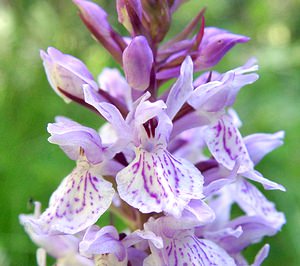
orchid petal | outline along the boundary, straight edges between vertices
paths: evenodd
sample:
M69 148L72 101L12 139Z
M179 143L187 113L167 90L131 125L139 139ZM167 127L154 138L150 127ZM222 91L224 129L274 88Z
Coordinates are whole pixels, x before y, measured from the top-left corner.
M204 138L210 151L217 161L225 167L230 170L234 168L236 161L239 160L240 165L239 172L244 172L253 169L253 164L250 158L240 133L233 123L229 117L223 115L217 122L206 128Z
M31 215L25 215L23 214L19 216L20 222L24 227L25 230L34 243L45 250L49 254L55 258L58 258L66 256L68 254L76 252L78 248L79 240L78 238L72 235L50 235L44 231L43 226L39 222L38 218Z
M264 195L254 186L245 180L241 179L237 182L236 191L235 189L233 193L235 200L244 211L250 216L256 215L262 217L269 222L272 227L279 230L285 222L285 218L283 213L277 211L274 204L266 199Z
M79 246L80 252L86 256L91 255L114 254L118 261L124 261L126 258L126 251L124 246L119 240L119 236L116 230L113 226L106 226L101 229L95 226L88 229ZM100 259L100 257L97 258Z
M195 67L198 71L209 68L217 64L230 49L237 44L246 42L250 39L248 37L231 33L224 30L212 27L206 27L204 30L204 35L199 47L199 54L195 62Z
M190 163L182 159L175 158L165 150L159 149L151 153L140 148L136 150L136 158L125 168L117 174L116 178L120 197L132 206L139 209L142 213L159 212L164 211L178 217L180 216L182 211L191 199L198 199L202 198L202 190L203 178L200 172Z
M83 149L84 153L88 160L90 162L94 164L100 163L103 159L103 153L101 140L99 134L94 130L90 128L81 125L71 120L64 118L60 117L56 119L57 122L52 124L48 124L47 130L52 135L48 139L49 143L58 144L64 151L72 160L77 160L81 153L81 149Z
M46 250L42 248L38 248L36 252L37 265L40 266L46 266L47 256Z
M123 77L118 69L104 68L100 75L98 77L98 81L101 89L108 92L112 97L119 99L127 106L128 110L130 110L132 106L132 102L131 89L124 77Z
M209 76L211 81L200 85L193 92L188 102L192 106L196 109L201 109L208 112L216 112L233 105L235 101L236 96L240 89L246 85L251 84L257 80L259 76L255 73L248 74L248 72L256 70L257 69L252 66L248 68L243 68L229 71L222 75L213 74Z
M84 89L85 101L89 104L95 107L98 111L113 127L118 133L121 132L126 135L130 131L123 118L119 110L113 105L109 103L103 102L101 102L97 94L88 86L84 86Z
M173 119L176 114L189 97L193 90L193 63L190 57L188 56L183 62L181 66L180 72L180 76L172 87L170 91L167 99L166 104L168 106L167 111L168 116L169 114L170 119Z
M272 134L262 134L264 133L250 135L244 138L244 141L248 151L251 159L254 163L255 165L259 163L264 156L270 152L283 144L284 133L283 131L279 131L279 132Z
M270 248L269 244L265 244L258 253L255 257L255 261L254 262L251 266L260 266L267 257L269 253Z
M40 220L50 232L61 232L71 234L76 233L85 229L96 222L99 218L110 206L114 194L114 190L111 183L104 180L100 174L101 170L96 167L92 167L84 160L79 160L76 167L71 174L66 177L55 192L51 196L48 209L41 215Z
M234 230L241 228L242 232L239 237L233 236L228 235L223 237L218 240L218 244L226 249L230 254L234 254L238 253L242 251L251 244L260 242L264 236L273 236L279 231L271 225L269 221L260 216L242 216L233 220L226 225Z
M262 176L262 174L255 170L251 170L253 171L244 172L242 175L247 178L254 181L261 183L265 189L270 190L277 190L286 191L285 187Z
M202 265L207 266L214 265L231 266L235 265L234 260L228 255L226 251L212 241L205 239L199 239L192 235L190 235L185 232L183 232L174 239L168 243L165 248L165 258L167 265Z

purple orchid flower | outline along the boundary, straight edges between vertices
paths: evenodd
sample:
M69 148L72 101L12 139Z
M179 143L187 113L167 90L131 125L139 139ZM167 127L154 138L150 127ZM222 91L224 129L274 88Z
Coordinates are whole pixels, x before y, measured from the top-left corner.
M107 226L100 229L98 226L91 226L86 232L79 246L80 255L81 254L94 260L97 265L123 265L125 266L129 264L133 266L142 265L142 261L149 255L144 251L148 246L148 240L156 246L158 247L162 247L162 241L160 237L155 236L153 232L149 231L142 231L138 230L128 235L123 233L119 235L116 229L112 226ZM139 243L139 249L133 246Z
M93 35L109 52L121 66L124 74L117 69L105 68L99 76L97 84L86 66L78 59L50 47L41 53L48 80L55 92L67 102L74 101L95 112L107 121L98 131L63 117L57 117L56 122L48 125L49 142L59 145L69 158L77 162L74 170L64 178L52 195L47 209L41 214L37 207L34 215L20 215L20 221L31 239L40 247L37 251L38 266L46 266L47 253L55 258L57 265L130 265L134 266L201 265L249 265L242 253L247 247L279 232L285 223L285 217L249 180L261 183L265 189L285 190L283 186L264 177L254 168L265 155L281 145L284 135L282 131L272 134L257 133L243 138L239 130L242 124L236 112L232 107L241 88L258 80L256 59L251 59L244 65L224 73L213 71L202 73L193 81L194 73L214 67L235 44L247 42L250 38L213 27L205 27L204 9L176 36L161 44L169 29L173 14L184 1L117 0L118 21L128 30L130 36L120 36L108 22L107 13L95 3L85 0L73 0L79 9L81 18ZM261 248L251 265L260 266L269 253L269 244ZM106 211L110 212L110 225L100 228L96 224ZM119 233L114 226L115 216L121 218L127 227L124 233ZM244 214L232 219L232 204L237 205Z
M124 120L118 110L114 108L110 104L98 102L91 89L86 89L86 101L94 106L122 135L124 144L131 143L134 149L135 157L130 164L117 174L116 179L118 186L118 191L121 198L144 213L165 211L179 217L181 212L191 199L200 199L202 196L202 188L201 183L203 179L201 174L193 165L186 161L175 157L166 150L169 136L172 129L172 123L165 111L166 106L161 100L154 103L147 101L149 95L145 95L134 104L136 108L132 110ZM133 127L133 134L126 130Z
M108 174L112 174L120 168L116 162L108 160L104 158L105 154L101 145L101 140L98 134L94 131L68 119L63 118L59 118L57 123L48 125L48 130L52 135L49 139L50 142L60 145L69 157L77 161L77 165L73 171L62 182L55 192L51 196L48 209L40 216L39 220L49 232L62 232L72 234L83 230L96 222L99 218L109 207L115 193L111 183L105 180L103 176Z
M229 256L225 250L213 242L207 239L197 237L193 229L177 230L172 228L172 224L177 224L179 220L175 221L171 224L164 222L164 217L157 220L151 219L145 224L145 229L153 231L155 234L163 239L163 248L159 248L150 243L151 254L144 260L144 265L235 265L233 258ZM180 223L184 222L182 219Z

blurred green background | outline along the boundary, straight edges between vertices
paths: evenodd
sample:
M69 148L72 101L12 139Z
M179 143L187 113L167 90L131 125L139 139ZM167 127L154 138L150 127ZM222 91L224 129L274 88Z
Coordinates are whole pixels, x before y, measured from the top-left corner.
M40 200L45 208L49 198L63 177L69 173L74 165L61 151L58 147L47 142L46 124L54 120L55 115L63 115L89 126L99 128L100 121L97 116L74 104L66 105L51 89L47 82L39 55L39 49L45 49L49 46L54 46L66 53L72 54L84 61L95 76L106 66L114 66L114 62L108 54L92 39L77 15L77 11L71 1L54 0L50 1L29 0L1 1L0 6L0 181L0 200L1 204L0 219L0 265L35 265L35 247L24 232L18 221L18 214L32 212L28 203L29 199ZM286 186L287 192L267 192L267 196L276 203L278 209L286 213L287 223L279 234L272 238L267 238L263 241L271 244L270 256L263 265L300 265L300 259L300 166L300 118L299 114L300 108L300 1L294 0L251 0L243 1L235 0L203 1L191 0L175 14L172 32L177 33L203 6L207 6L206 19L207 24L227 29L233 32L249 36L253 39L247 44L236 46L216 69L227 70L243 64L251 56L257 57L260 65L260 78L254 85L244 88L239 94L235 107L244 123L241 130L244 135L256 132L274 132L282 129L286 131L285 145L269 155L259 164L258 169L266 176ZM111 14L110 20L116 29L125 32L118 23L113 1L97 1ZM247 254L250 258L263 244L252 246Z

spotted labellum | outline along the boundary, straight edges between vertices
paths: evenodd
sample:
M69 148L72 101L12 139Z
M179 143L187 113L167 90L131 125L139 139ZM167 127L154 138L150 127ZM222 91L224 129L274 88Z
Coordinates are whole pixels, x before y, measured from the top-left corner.
M57 116L54 123L48 124L49 142L58 145L67 156L75 162L75 167L61 182L50 198L47 208L42 212L40 202L35 202L35 214L21 214L19 219L27 234L38 247L37 254L38 266L46 265L46 255L52 256L58 265L128 265L135 266L166 265L261 265L268 255L270 246L265 243L250 264L243 255L243 251L252 244L259 242L266 236L272 236L279 232L285 223L285 217L264 195L261 189L286 191L283 186L265 177L254 168L265 155L283 144L284 133L281 131L273 134L259 133L243 137L240 130L242 124L236 112L232 107L241 88L255 82L258 78L256 60L252 58L242 66L220 74L212 69L236 44L248 42L248 37L205 25L204 9L177 35L162 43L170 27L173 14L184 1L116 0L116 7L119 21L129 33L125 36L120 35L109 23L107 13L95 3L85 0L73 0L79 11L80 18L94 37L120 65L123 71L105 67L96 80L81 60L52 47L40 52L48 81L55 92L66 102L74 102L98 114L101 129L97 130L84 126L66 117ZM99 228L99 222L107 211L110 216L110 224ZM240 209L240 216L232 216L232 207L235 203ZM120 217L125 230L117 231L116 220L120 228Z

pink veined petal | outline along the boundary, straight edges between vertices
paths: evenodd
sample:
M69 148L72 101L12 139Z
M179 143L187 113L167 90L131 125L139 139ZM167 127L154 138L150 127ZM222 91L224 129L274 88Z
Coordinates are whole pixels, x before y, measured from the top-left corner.
M200 239L196 237L188 231L182 231L166 244L164 250L164 257L166 265L172 265L176 266L183 265L189 266L190 265L198 265L209 266L213 265L232 266L236 265L233 259L228 255L226 251L212 241L205 239Z
M172 87L170 91L166 102L167 108L167 114L169 115L170 119L173 119L176 114L189 97L193 90L193 64L192 59L188 56L183 62L181 66L180 72L180 76Z
M76 167L71 174L66 177L55 192L51 196L48 209L41 215L40 220L50 232L61 232L69 234L73 234L83 230L96 222L99 218L110 206L114 194L114 190L111 183L103 179L101 175L100 176L96 167L92 167L84 160L79 160Z
M205 129L204 138L210 151L217 161L225 167L230 170L234 168L236 161L239 160L240 166L238 173L246 172L253 169L253 164L250 158L247 150L244 143L241 135L237 128L234 126L230 118L226 116L224 116L215 123Z
M187 161L173 157L170 153L165 150L159 148L151 153L139 148L136 151L136 157L128 166L118 173L116 178L120 197L133 207L138 208L142 213L159 212L163 211L179 218L182 211L191 199L199 199L203 197L202 193L203 177L196 167Z
M247 215L251 216L255 215L260 216L269 222L271 227L275 228L275 229L279 230L286 221L283 213L277 211L273 202L268 201L262 193L254 186L245 180L241 178L237 183L236 190L234 190L232 194L233 194L236 201L240 206L246 213Z

